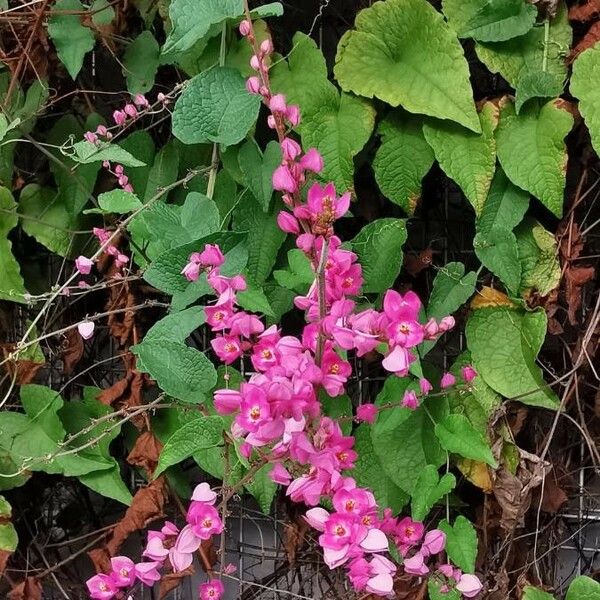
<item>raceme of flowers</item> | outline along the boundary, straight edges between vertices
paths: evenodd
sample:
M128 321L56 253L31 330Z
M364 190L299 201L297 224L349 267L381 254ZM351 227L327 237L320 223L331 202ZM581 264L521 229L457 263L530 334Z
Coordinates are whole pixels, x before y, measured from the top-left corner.
M270 478L285 487L290 500L311 506L304 517L320 534L318 538L326 564L332 569L343 566L354 589L381 596L392 596L394 576L400 566L408 575L434 577L443 593L454 590L471 599L483 589L479 579L437 559L446 546L445 534L437 528L426 532L422 523L393 516L391 509L378 506L373 493L345 474L355 465L354 437L344 436L337 421L322 415L318 392L322 387L331 398L342 395L353 368L343 356L344 351L354 351L358 357L374 351L383 354L382 366L395 377L406 377L415 358L414 349L424 341L436 339L455 325L452 316L420 323L421 303L416 293L385 292L382 310L369 309L358 311L353 297L361 293L362 271L355 254L341 247L341 241L334 233L334 224L349 208L350 194L338 195L333 184L311 183L311 178L323 168L323 159L315 148L305 152L287 133L301 120L299 107L287 104L285 96L271 93L266 59L273 49L269 39L257 48L251 22L244 20L239 30L256 49L250 64L257 73L247 81L248 92L261 95L271 112L267 124L278 133L283 163L273 172L273 188L281 192L288 210L280 212L277 221L283 231L296 235L296 244L309 258L316 278L305 296L295 297L295 305L305 312L307 323L299 337L283 335L276 325L267 328L258 317L237 308L236 293L247 289L244 276L226 277L219 271L226 259L217 244L192 254L181 275L194 282L204 273L218 300L206 309L206 321L216 335L210 344L218 358L227 366L247 356L256 371L236 390L223 388L214 393L214 407L221 415L234 415L230 436L240 442L240 452L255 466L271 463ZM95 575L88 582L91 598L109 600L139 581L150 586L161 577L160 571L167 561L175 573L188 569L202 541L223 533L224 524L215 506L217 495L205 482L195 489L183 530L168 522L160 531L150 531L144 555L149 561L136 564L127 557L112 558L112 573ZM420 394L408 390L398 404L414 410L433 387L424 377L420 382ZM221 581L215 578L200 586L200 600L218 600L225 590ZM357 420L373 424L379 409L372 403L358 408ZM446 372L440 383L442 388L454 386L456 377ZM390 560L390 539L402 559L401 566ZM476 375L473 367L463 367L462 377L468 384ZM330 499L331 511L319 506L324 496ZM306 187L306 202L301 195Z

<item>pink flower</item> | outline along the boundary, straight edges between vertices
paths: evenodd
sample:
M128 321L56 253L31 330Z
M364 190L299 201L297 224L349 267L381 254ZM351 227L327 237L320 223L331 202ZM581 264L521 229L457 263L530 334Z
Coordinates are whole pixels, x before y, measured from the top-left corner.
M95 133L99 136L103 137L107 137L109 134L108 129L103 125L98 125L98 126Z
M92 144L96 144L98 141L98 136L94 133L90 131L86 131L88 132L85 132L83 138L87 141Z
M422 576L426 575L429 571L429 569L424 562L424 556L419 551L415 555L409 558L405 558L403 564L405 572L414 575L418 576Z
M145 96L141 94L136 94L134 98L134 104L139 107L144 108L148 107L149 103Z
M477 576L468 574L463 574L460 578L455 588L467 598L473 598L479 594L483 587L482 583Z
M216 534L220 534L223 530L223 524L217 511L213 506L200 502L192 501L188 510L186 517L187 522L191 525L191 530L195 536L201 540L206 540Z
M422 395L426 395L433 390L433 387L429 381L425 378L421 378L419 381L419 385L420 389Z
M388 290L385 295L383 303L385 315L392 321L418 321L420 311L422 306L419 298L414 292L410 291L403 296L394 290Z
M286 112L286 118L294 128L299 124L301 119L299 105L289 105Z
M456 384L456 380L455 376L448 372L445 372L441 379L440 385L442 389L444 389L452 386Z
M230 389L221 389L214 392L214 406L217 413L223 415L230 414L240 409L241 397L239 391Z
M307 197L307 204L294 208L294 214L297 218L311 221L313 233L316 235L331 236L333 232L332 227L335 220L341 217L348 211L350 203L350 194L347 193L338 198L334 184L330 183L323 187L318 183L314 183L309 189Z
M195 487L192 496L192 501L203 502L212 505L216 502L217 496L216 492L213 491L208 483L204 482Z
M89 591L91 598L95 600L110 600L115 597L118 591L118 588L111 576L103 574L98 574L87 580L86 585Z
M326 350L323 356L322 365L322 370L323 374L322 385L330 396L334 397L343 394L345 384L352 371L350 364L346 361L342 360L336 352L332 350Z
M247 20L245 19L240 22L239 27L239 31L241 35L245 37L249 35L252 29L251 23Z
M151 587L155 582L160 580L161 576L157 569L161 563L157 561L150 562L140 562L135 565L135 575L143 584Z
M416 410L419 406L419 400L415 392L411 390L407 390L404 394L403 398L401 402L401 406L412 410Z
M199 277L201 268L199 264L195 262L188 262L182 270L181 272L189 282L195 282Z
M235 336L239 335L248 338L260 334L264 331L264 325L257 316L243 312L237 312L229 319L228 326L230 329L230 334Z
M232 336L218 336L211 341L211 346L221 361L222 361L226 364L230 364L234 362L242 355L242 351L238 337Z
M396 536L400 542L400 543L408 545L414 545L420 542L423 536L424 531L424 527L422 523L414 521L409 517L404 517L398 524L396 530Z
M223 254L218 245L206 244L204 249L199 255L199 260L201 264L206 266L217 267L223 265L225 261L225 258Z
M315 173L319 173L323 170L324 164L323 159L320 153L314 148L310 148L300 160L300 166L307 170Z
M280 144L283 158L288 161L293 161L300 155L302 150L300 145L294 140L286 136Z
M174 571L182 571L189 567L193 561L193 554L200 546L202 539L207 539L211 536L204 538L200 538L196 533L190 518L190 513L193 507L203 506L215 512L217 511L211 506L195 502L192 502L187 514L188 525L182 529L177 538L174 545L169 552L169 558ZM194 516L198 516L198 510L194 509Z
M273 188L278 191L287 192L293 194L298 190L298 184L292 173L287 165L281 165L273 171L272 182Z
M451 316L447 316L443 318L442 318L440 322L439 323L439 332L442 333L446 332L453 328L455 325L455 319Z
M150 531L148 533L147 545L142 555L149 558L153 561L162 562L169 555L169 550L165 548L163 543L165 539L165 535L160 532Z
M286 486L290 483L292 478L290 474L286 468L280 463L276 463L272 469L269 474L270 479L274 482L278 484Z
M93 337L95 326L95 322L86 320L78 324L77 327L79 333L83 339L87 340Z
M200 600L220 600L223 594L225 589L223 584L220 580L216 579L212 579L206 583L200 584L199 589Z
M401 377L407 376L411 360L411 356L409 352L406 348L397 345L384 359L382 362L382 366L387 370Z
M246 82L246 88L249 93L255 95L259 93L260 85L260 81L258 77L254 76L249 78L248 78Z
M357 409L356 414L357 419L362 422L366 422L370 424L374 423L377 416L378 410L377 406L373 403L361 404Z
M266 398L266 394L263 389L257 386L248 385L244 394L240 407L240 413L236 419L236 423L247 431L256 432L262 424L269 420L270 416L270 405Z
M274 113L281 113L286 114L287 106L285 96L282 94L276 94L271 97L269 104L270 110Z
M75 261L75 265L78 272L84 275L89 274L94 264L92 260L84 256L80 255Z
M137 117L138 113L137 109L134 104L129 103L124 106L123 110L124 110L125 114L132 118L133 118Z
M466 383L470 383L478 374L474 368L470 365L469 365L462 367L461 372L461 374L463 379Z
M127 119L127 115L124 111L120 110L115 110L113 113L113 119L116 125L120 126L124 125Z
M445 548L446 540L446 536L444 532L438 529L433 529L426 533L421 547L421 551L424 556L434 555L440 553Z
M116 556L111 559L112 577L115 584L119 587L130 587L135 581L136 576L135 571L135 565L132 560L124 556Z

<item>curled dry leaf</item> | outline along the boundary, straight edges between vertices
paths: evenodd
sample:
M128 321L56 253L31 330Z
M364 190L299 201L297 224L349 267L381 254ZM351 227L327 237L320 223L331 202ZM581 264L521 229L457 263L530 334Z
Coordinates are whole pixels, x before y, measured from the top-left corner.
M67 330L64 335L61 350L62 350L63 372L65 375L69 375L80 360L83 355L84 347L83 339L76 329L75 328Z
M600 21L593 23L590 28L576 46L572 48L568 58L568 62L572 63L582 52L594 46L600 39Z
M159 597L161 600L180 585L185 578L193 574L195 569L191 566L184 570L179 572L172 572L165 575L162 578L159 585Z
M151 477L155 471L163 445L151 431L144 431L138 437L132 449L127 458L128 463L141 468L145 470L147 474Z
M123 543L133 532L143 529L152 522L165 516L164 509L168 496L168 489L165 479L161 476L145 487L138 490L124 516L116 525L104 545L89 552L88 554L98 572L110 572L110 557L117 555L119 549Z
M294 564L297 552L303 545L306 533L308 529L308 525L305 519L297 517L286 526L284 532L284 546L289 564Z
M406 253L404 257L404 263L403 265L405 269L411 276L415 277L422 271L432 265L433 251L431 248L427 248L417 253Z
M600 15L600 0L583 0L585 1L571 7L569 11L569 20L576 21L585 22L593 19Z
M117 339L122 346L126 346L137 342L135 328L135 312L131 310L126 310L123 312L110 313L107 320L111 335ZM136 305L136 299L133 293L129 289L128 285L112 287L109 299L107 303L106 310L111 311L127 309Z
M17 584L13 588L8 594L7 600L42 600L42 587L38 580L33 577L27 577L24 581Z

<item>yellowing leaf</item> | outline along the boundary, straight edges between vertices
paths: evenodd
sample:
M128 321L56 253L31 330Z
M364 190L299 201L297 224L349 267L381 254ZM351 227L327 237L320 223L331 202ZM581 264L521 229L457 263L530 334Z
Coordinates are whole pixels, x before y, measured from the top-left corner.
M483 286L473 298L469 306L474 310L487 307L501 306L514 307L516 306L508 297L505 293L491 287Z
M491 493L493 486L488 467L485 463L476 461L469 459L459 459L457 462L457 466L463 475L472 483L481 489L485 493Z

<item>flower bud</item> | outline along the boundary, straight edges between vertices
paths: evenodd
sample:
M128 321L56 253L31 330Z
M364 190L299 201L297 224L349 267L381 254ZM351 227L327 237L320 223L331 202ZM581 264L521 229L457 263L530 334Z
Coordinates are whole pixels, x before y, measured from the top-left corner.
M239 27L239 31L241 35L245 37L249 35L252 29L252 26L250 22L246 19L245 19L240 22Z
M257 94L259 93L260 85L260 81L258 77L254 76L249 78L248 78L246 82L246 88L249 93L253 94Z
M286 211L280 211L277 217L277 221L279 228L283 231L287 233L295 234L299 234L300 230L298 222L296 218L290 213Z
M272 53L274 49L273 46L272 42L270 38L266 38L260 45L260 49L263 54L268 55Z
M281 149L284 160L293 161L300 155L301 151L300 145L294 140L290 138L285 138L281 143Z
M310 148L306 153L300 160L300 165L305 169L312 172L316 173L320 173L324 166L324 162L322 157L320 153L314 148Z

